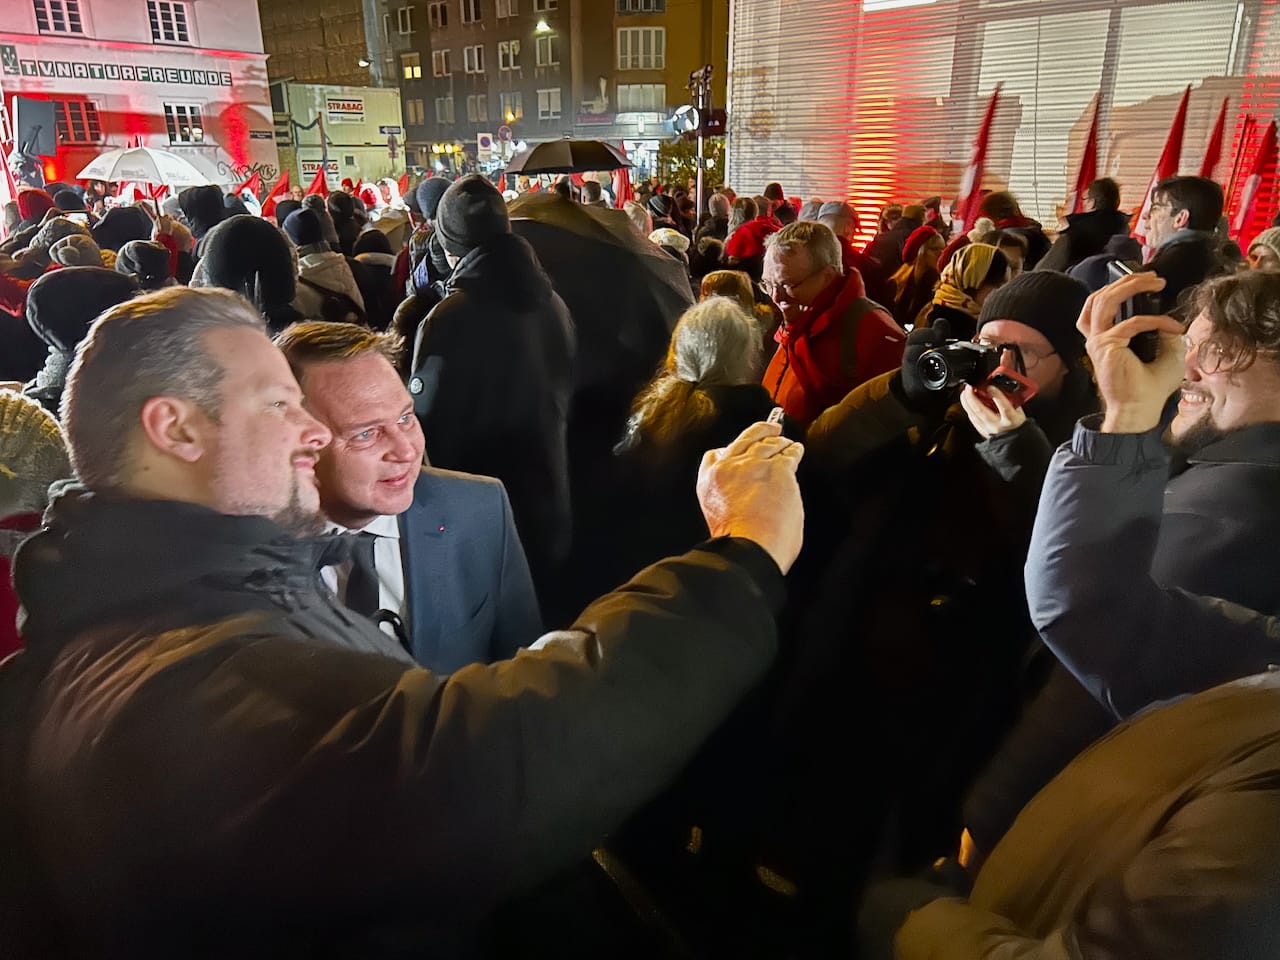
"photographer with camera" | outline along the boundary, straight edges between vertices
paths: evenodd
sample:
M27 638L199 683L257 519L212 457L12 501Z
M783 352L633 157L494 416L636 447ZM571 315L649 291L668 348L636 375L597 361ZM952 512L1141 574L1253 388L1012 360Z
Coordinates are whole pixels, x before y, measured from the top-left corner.
M780 696L775 748L761 753L780 758L767 783L776 794L764 859L769 868L843 912L873 859L911 870L948 851L960 831L960 798L1017 714L1021 661L1035 634L1025 608L1022 570L1041 483L1055 444L1066 438L1077 417L1097 408L1075 322L1088 294L1083 285L1059 273L1026 273L987 298L976 321L978 342L951 341L944 322L910 335L902 368L861 385L812 423L805 443L817 471L835 483L850 516L822 516L823 528L845 532L829 555L812 549L792 579L792 611L799 636L787 646L792 659ZM857 756L863 776L851 790L840 758Z

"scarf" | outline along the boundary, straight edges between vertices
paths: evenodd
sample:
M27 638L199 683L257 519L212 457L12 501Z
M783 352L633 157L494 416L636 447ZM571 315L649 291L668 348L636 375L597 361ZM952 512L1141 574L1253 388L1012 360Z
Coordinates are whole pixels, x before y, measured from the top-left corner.
M973 298L989 271L997 248L988 244L972 243L958 250L942 272L938 286L934 292L933 303L953 308L977 318L982 310Z

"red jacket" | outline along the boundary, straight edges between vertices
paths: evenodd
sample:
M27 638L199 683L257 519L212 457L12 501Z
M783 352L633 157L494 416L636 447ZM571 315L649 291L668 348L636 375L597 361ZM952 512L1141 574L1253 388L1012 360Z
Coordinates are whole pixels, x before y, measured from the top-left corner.
M906 335L890 315L864 298L862 278L855 271L828 287L808 310L790 322L784 322L774 337L779 346L767 369L762 383L789 417L806 426L823 411L839 402L855 386L900 366Z

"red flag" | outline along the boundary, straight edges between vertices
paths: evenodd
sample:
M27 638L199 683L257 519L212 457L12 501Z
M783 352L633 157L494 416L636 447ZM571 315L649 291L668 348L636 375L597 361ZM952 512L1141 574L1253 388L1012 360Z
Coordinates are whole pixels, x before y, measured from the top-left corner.
M261 180L259 172L255 171L250 177L233 188L231 192L238 196L247 189L251 192L256 202L261 190Z
M1177 175L1179 167L1191 86L1187 85L1173 122L1170 132L1145 196L1144 202L1134 227L1133 235L1145 245L1146 235L1146 225L1156 185L1163 179Z
M1225 131L1225 126L1229 101L1229 97L1225 97L1216 122L1210 138L1200 172L1201 177L1212 179L1221 160Z
M326 174L323 162L317 170L312 182L305 192L305 195L318 195L327 198L329 193L327 185Z
M409 175L407 171L405 174L402 174L398 181L398 188L400 196L403 197L407 194L409 187Z
M288 170L285 170L278 179L270 191L264 199L262 207L262 216L267 217L274 216L277 201L287 195L290 189L290 176Z
M1083 205L1089 184L1098 178L1098 139L1100 104L1100 94L1095 94L1093 118L1087 134L1075 187L1072 193L1068 195L1065 207L1067 213L1083 213Z
M612 187L615 199L615 205L616 209L622 209L626 202L634 199L634 193L632 187L629 168L621 167L614 170L612 180ZM626 156L625 144L619 143L621 151Z
M1248 241L1268 225L1269 213L1260 200L1264 183L1274 184L1277 166L1277 124L1273 119L1265 130L1250 172L1243 185L1237 214L1231 232L1238 241Z
M1003 83L999 83L993 91L976 138L970 162L965 172L957 198L957 207L960 212L959 222L953 226L953 231L958 234L976 222L982 197L982 183L987 152L993 123Z
M1246 114L1242 123L1238 141L1233 156L1232 169L1224 192L1228 205L1235 194L1235 190L1252 137L1256 122L1256 118L1251 114Z

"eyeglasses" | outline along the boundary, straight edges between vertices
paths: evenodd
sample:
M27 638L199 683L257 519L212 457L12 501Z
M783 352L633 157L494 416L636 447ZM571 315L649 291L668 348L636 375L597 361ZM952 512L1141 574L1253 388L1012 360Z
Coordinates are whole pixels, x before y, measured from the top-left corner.
M823 268L820 268L799 281L789 282L777 282L766 280L761 280L761 286L770 297L776 301L778 292L785 292L789 298L794 298L798 289L814 277L821 273Z
M1002 351L1008 350L1014 352L1018 358L1024 372L1030 372L1049 357L1057 354L1056 350L1043 351L1036 348L1010 342L1002 342L984 338L978 338L977 342L984 346Z
M1197 341L1193 341L1188 337L1183 336L1186 344L1186 357L1188 361L1194 356L1198 367L1203 373L1212 374L1221 371L1225 363L1226 351L1222 344L1210 337Z

